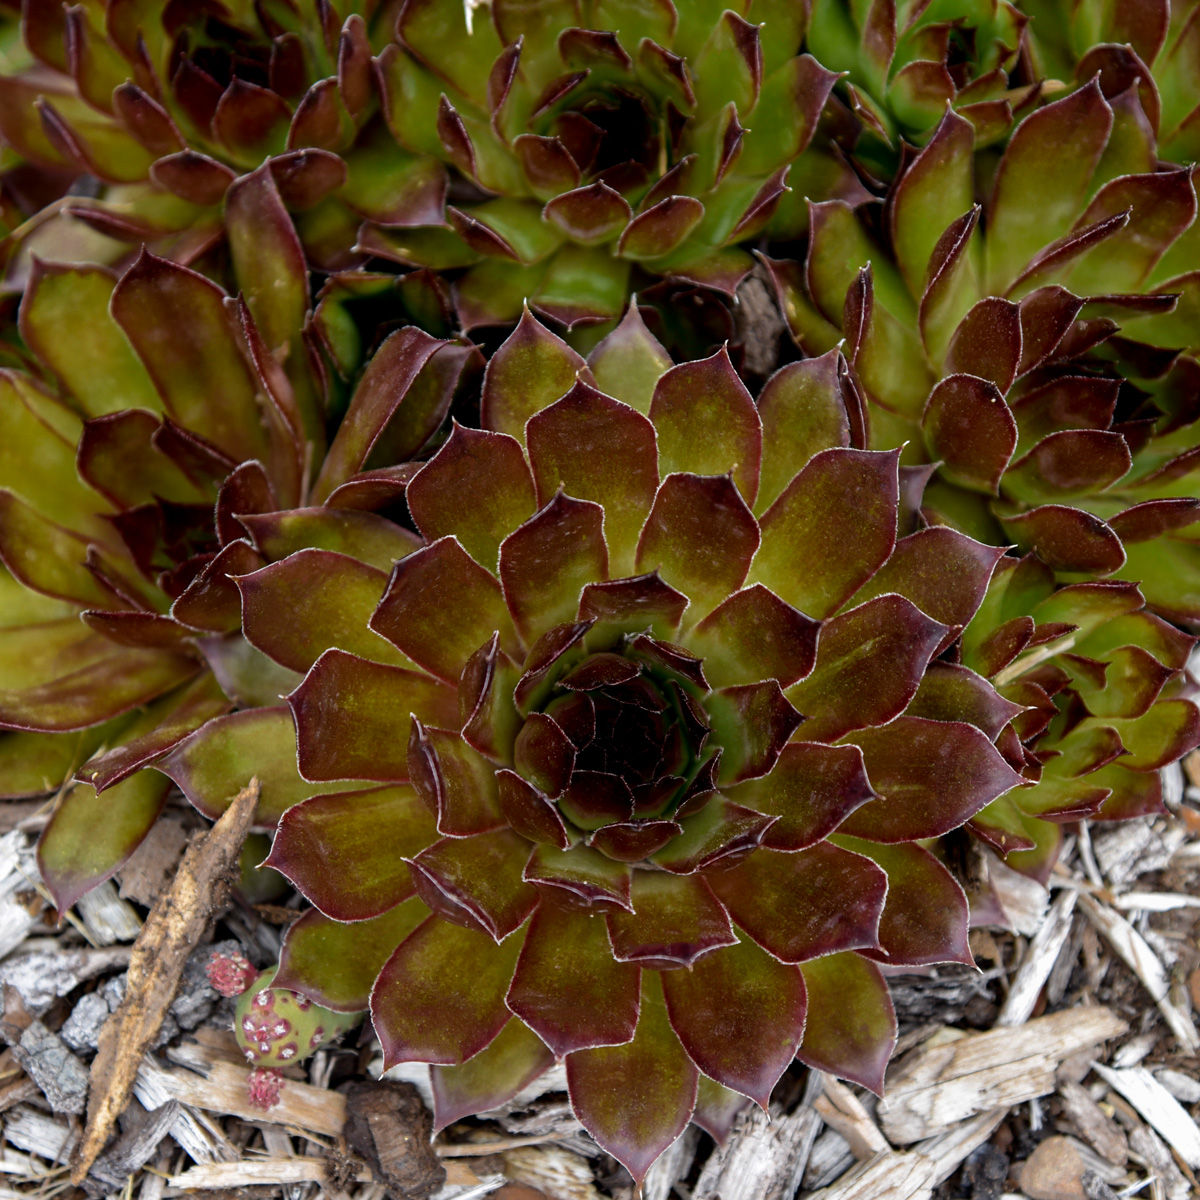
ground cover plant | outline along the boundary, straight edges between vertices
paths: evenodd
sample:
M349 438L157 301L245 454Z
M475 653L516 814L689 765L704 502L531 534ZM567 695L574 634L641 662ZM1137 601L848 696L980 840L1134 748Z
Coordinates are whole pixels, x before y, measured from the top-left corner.
M56 794L38 865L60 911L119 869L151 830L173 785L214 820L253 777L262 785L255 822L270 867L305 900L274 967L215 961L263 1106L278 1098L282 1067L365 1019L391 1064L431 1062L439 1127L505 1102L560 1059L583 1126L638 1179L692 1120L722 1140L745 1105L762 1103L793 1058L879 1092L897 1033L884 968L971 961L967 929L998 914L977 865L984 850L1045 883L1072 822L1132 820L1162 811L1160 770L1200 743L1189 657L1200 616L1200 251L1194 169L1200 6L946 3L420 0L378 5L56 6L30 1L6 28L0 99L4 296L0 306L0 796ZM754 337L763 379L739 369Z

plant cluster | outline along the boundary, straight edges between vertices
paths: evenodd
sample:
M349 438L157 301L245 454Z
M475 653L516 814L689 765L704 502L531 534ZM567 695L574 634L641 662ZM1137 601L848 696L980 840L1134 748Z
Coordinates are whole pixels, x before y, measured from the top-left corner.
M394 0L388 3L26 4L0 35L0 797L55 796L38 852L42 877L60 911L121 869L159 818L173 786L213 820L253 777L262 787L240 888L249 903L292 887L308 905L265 972L236 957L209 965L214 987L240 997L235 1032L252 1065L255 1103L276 1102L285 1066L367 1017L387 1065L430 1062L438 1126L496 1107L562 1060L575 1113L638 1180L691 1120L721 1139L795 1059L880 1091L897 1030L883 969L970 962L969 924L1004 917L975 865L993 855L1045 883L1072 822L1137 819L1163 810L1159 771L1200 742L1189 656L1200 620L1200 243L1193 151L1200 126L1200 4L1181 2L731 0ZM751 304L776 303L782 336L764 383L742 367Z

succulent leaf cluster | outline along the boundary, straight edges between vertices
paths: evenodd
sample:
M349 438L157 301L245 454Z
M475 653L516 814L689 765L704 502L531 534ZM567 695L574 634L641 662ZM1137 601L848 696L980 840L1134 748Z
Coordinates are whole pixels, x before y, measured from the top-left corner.
M842 339L868 407L872 447L907 445L906 459L939 461L938 475L926 494L925 519L952 525L988 541L1034 551L1066 580L1107 577L1140 582L1150 603L1172 619L1197 619L1195 460L1198 368L1196 190L1191 167L1155 169L1155 144L1134 86L1108 100L1095 80L1024 118L1000 158L984 204L977 203L981 161L970 124L950 111L886 199L883 232L872 228L871 214L836 201L813 204L805 260L773 263L774 279L793 333L807 353L820 353Z
M170 786L166 775L145 768L213 717L276 702L301 676L266 658L241 635L241 597L232 578L264 564L263 552L348 543L387 565L413 548L415 536L360 506L364 486L373 503L403 487L390 467L375 471L371 452L403 458L416 452L441 424L472 350L408 327L385 339L359 380L345 417L326 451L323 416L292 387L244 296L233 301L206 277L146 253L118 279L106 267L38 266L23 297L20 320L29 369L0 372L6 458L0 498L0 558L3 562L5 669L0 719L0 793L7 797L37 795L72 779L39 843L39 863L55 901L63 909L122 865L157 819ZM267 326L274 315L269 303L258 308Z
M575 1113L638 1180L691 1120L721 1139L795 1059L880 1091L897 1030L884 972L970 960L968 924L1004 917L976 866L994 856L1046 883L1069 825L1162 812L1159 770L1200 743L1189 632L1200 627L1200 265L1195 158L1200 5L1041 0L735 0L400 0L393 4L25 2L19 27L0 25L0 262L0 799L58 793L38 850L42 877L62 910L129 860L176 788L214 820L253 777L262 787L237 886L246 904L295 889L308 905L264 973L237 956L210 964L213 986L233 997L255 1105L278 1102L284 1067L368 1016L386 1064L430 1063L439 1127L497 1106L562 1060ZM768 285L794 342L755 395L714 328L770 329Z
M937 658L973 623L994 657L977 661L995 676L1030 642L1077 628L1036 608L1055 587L1052 572L1028 559L1023 643L989 584L1004 553L948 528L916 527L924 470L900 467L898 452L863 449L863 409L837 351L781 368L754 403L724 354L673 366L633 310L586 362L528 314L487 366L480 430L459 427L407 483L407 505L424 542L386 573L348 553L304 549L240 577L246 638L271 659L308 672L282 708L219 717L191 736L161 765L204 810L214 811L252 761L263 782L263 804L283 813L267 864L286 875L315 907L289 930L276 982L337 1011L369 1010L387 1063L432 1061L440 1124L504 1101L562 1056L579 1118L638 1178L691 1119L721 1135L744 1098L762 1102L793 1056L879 1090L896 1028L878 965L969 961L965 892L928 845L971 821L990 844L1026 852L1050 840L995 834L997 823L1053 826L1067 808L1014 728L1039 692L1051 713L1062 687L1024 667L998 688L970 666ZM1053 730L1066 778L1102 765L1082 757L1098 736L1065 716ZM1200 737L1194 706L1181 699L1188 726L1166 750L1133 763L1143 774ZM295 724L296 758L263 772L264 736L289 737ZM325 589L340 596L341 637L330 647ZM1015 786L1034 797L1017 817L995 807ZM1155 678L1175 677L1190 639L1173 632L1172 663ZM1141 608L1135 587L1122 588L1122 613ZM1114 791L1094 785L1090 814ZM287 604L290 621L259 621Z
M532 5L501 0L475 12L455 0L408 0L397 19L396 40L378 58L387 123L401 146L412 153L414 178L432 157L451 173L449 200L431 219L425 196L411 185L412 210L364 230L359 245L404 264L469 268L455 286L457 310L464 327L512 322L525 302L566 325L620 317L634 271L691 281L732 294L754 263L741 244L757 238L772 222L789 224L786 180L810 142L836 76L799 50L805 30L806 6L774 0L744 0L726 7L693 1L555 0Z

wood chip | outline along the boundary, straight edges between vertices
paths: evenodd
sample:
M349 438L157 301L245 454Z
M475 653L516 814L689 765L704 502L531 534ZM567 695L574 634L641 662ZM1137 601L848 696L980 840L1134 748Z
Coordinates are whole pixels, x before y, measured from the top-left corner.
M831 1076L825 1075L822 1080L823 1090L812 1105L828 1126L840 1133L846 1140L855 1158L861 1161L891 1148L860 1100L850 1089Z
M1200 1169L1200 1129L1175 1097L1145 1068L1137 1067L1117 1071L1098 1063L1093 1067L1096 1073L1127 1099L1145 1119L1179 1154L1188 1165Z
M9 984L20 994L27 1009L35 1016L44 1015L59 997L66 996L83 982L127 966L131 957L131 947L116 946L111 948L68 951L36 952L13 957L0 964L0 984Z
M743 1118L725 1145L717 1149L706 1162L692 1191L694 1200L790 1200L800 1185L821 1121L813 1108L804 1106L784 1118L774 1119L755 1107Z
M144 840L118 873L120 884L120 895L149 907L153 905L162 891L170 884L182 856L189 837L189 826L184 817L166 813L154 824Z
M997 1026L1022 1026L1032 1015L1042 988L1046 983L1062 949L1070 935L1077 894L1072 888L1059 893L1047 913L1045 919L1030 943L996 1021Z
M180 1107L176 1101L170 1101L153 1112L146 1114L145 1119L118 1137L109 1149L92 1166L89 1176L110 1188L124 1188L127 1180L155 1155L159 1144L172 1130L180 1114Z
M962 1037L952 1043L918 1048L887 1078L886 1099L880 1104L879 1115L884 1135L894 1144L907 1144L924 1139L978 1113L1017 1104L1054 1092L1056 1066L1073 1053L1125 1032L1126 1023L1104 1007L1067 1010L1037 1019L1017 1028L1003 1028Z
M559 1200L605 1200L604 1195L596 1188L593 1169L587 1159L565 1148L554 1146L520 1148L506 1151L503 1157L505 1176L516 1183L524 1185ZM670 1187L679 1176L673 1176L666 1192L660 1192L661 1200L666 1200ZM649 1196L648 1190L643 1193L644 1199Z
M1128 1157L1128 1142L1125 1132L1102 1111L1089 1092L1078 1083L1066 1081L1060 1083L1058 1090L1065 1114L1082 1138L1086 1141L1107 1161L1117 1166L1124 1166Z
M300 1158L287 1158L249 1159L238 1162L197 1165L182 1173L170 1176L167 1182L169 1186L190 1189L234 1188L257 1185L280 1185L325 1182L324 1157L304 1157ZM371 1182L371 1174L364 1169L355 1175L356 1182Z
M830 1187L807 1196L806 1200L908 1200L929 1200L935 1188L950 1175L971 1152L989 1138L1006 1114L1004 1108L974 1116L958 1124L947 1132L922 1143L910 1151L888 1151L856 1166Z
M1049 901L1049 891L1037 881L1009 867L988 850L985 855L989 881L997 899L1013 930L1027 936L1032 936L1041 928Z
M131 905L118 896L115 885L108 879L80 898L75 907L92 942L101 946L135 940L142 927L142 922Z
M176 1142L196 1163L234 1162L240 1158L240 1154L215 1123L205 1116L187 1107L181 1107L169 1132ZM170 1075L147 1056L140 1069L134 1085L134 1095L146 1110L153 1111L173 1100L179 1099L166 1084L170 1081Z
M392 1192L417 1200L423 1200L443 1185L447 1174L432 1146L432 1117L414 1086L402 1083L368 1081L351 1084L345 1095L346 1116L343 1133L348 1146L366 1160L376 1181Z
M88 1082L87 1072L80 1060L71 1052L58 1034L52 1032L39 1020L34 1020L22 1033L19 1041L12 1046L12 1055L38 1087L55 1113L78 1115L83 1113L86 1102Z
M222 1061L215 1061L204 1076L190 1070L161 1068L148 1057L139 1075L150 1074L163 1094L193 1108L234 1116L250 1122L266 1122L303 1129L332 1137L340 1136L346 1119L346 1101L341 1094L290 1080L285 1081L279 1102L266 1112L249 1104L247 1086L250 1070Z
M1170 984L1160 961L1143 937L1121 916L1093 896L1081 893L1078 904L1089 920L1138 978L1154 1000L1168 1026L1175 1035L1185 1053L1194 1055L1200 1048L1200 1037L1190 1015L1170 997Z
M92 1087L86 1132L72 1163L72 1181L78 1185L103 1149L119 1115L131 1096L144 1053L153 1044L176 990L189 954L199 941L211 915L224 901L224 891L251 823L260 787L255 779L234 800L208 834L189 845L169 891L162 893L150 914L131 954L126 997L103 1030L92 1070Z

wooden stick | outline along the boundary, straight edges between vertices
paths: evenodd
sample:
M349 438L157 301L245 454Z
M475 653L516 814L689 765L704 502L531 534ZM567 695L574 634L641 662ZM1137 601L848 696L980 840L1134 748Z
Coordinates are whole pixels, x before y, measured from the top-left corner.
M126 995L101 1032L98 1053L92 1066L87 1128L72 1162L72 1182L79 1186L107 1142L118 1118L130 1099L143 1057L157 1036L181 978L186 959L198 943L213 911L224 902L224 886L237 860L256 807L260 786L255 778L238 796L209 832L189 846L170 889L160 895L134 946L130 961Z

